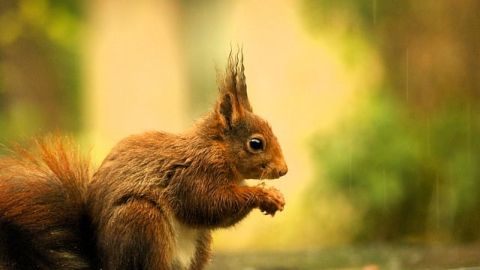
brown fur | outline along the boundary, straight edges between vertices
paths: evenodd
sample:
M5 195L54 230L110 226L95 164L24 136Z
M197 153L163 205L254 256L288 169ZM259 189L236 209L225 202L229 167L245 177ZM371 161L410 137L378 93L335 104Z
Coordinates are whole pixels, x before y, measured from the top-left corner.
M82 238L82 233L88 230L88 226L84 223L86 186L89 178L89 170L88 161L82 159L76 150L70 147L67 139L57 137L36 141L33 153L19 147L14 148L14 156L0 159L0 269L89 269L88 239Z
M61 144L54 144L56 151L50 151L48 146L40 145L42 160L38 161L27 154L25 159L6 159L0 163L0 181L0 204L0 220L10 220L25 227L26 232L33 233L40 228L55 228L59 225L70 239L71 246L86 247L92 242L82 243L78 238L92 239L97 253L95 258L90 254L67 250L71 256L77 256L76 261L90 261L90 268L95 269L97 257L99 266L104 270L123 269L203 269L210 257L211 229L231 226L241 220L255 207L268 214L273 215L284 208L284 200L282 194L274 188L252 187L242 185L243 180L249 178L256 179L277 178L287 173L287 167L277 140L267 122L254 114L248 100L242 56L230 54L226 72L219 82L219 95L214 110L196 124L190 131L178 135L161 132L151 132L128 137L116 145L93 176L85 195L85 185L88 174L85 163L77 158L68 157ZM40 197L46 201L46 194L53 194L55 201L37 205L32 198ZM251 138L262 141L264 147L259 150L250 145ZM77 232L80 227L85 229L86 234ZM82 216L88 216L87 222L82 223ZM51 269L69 269L52 266ZM33 208L40 207L34 211L28 211Z

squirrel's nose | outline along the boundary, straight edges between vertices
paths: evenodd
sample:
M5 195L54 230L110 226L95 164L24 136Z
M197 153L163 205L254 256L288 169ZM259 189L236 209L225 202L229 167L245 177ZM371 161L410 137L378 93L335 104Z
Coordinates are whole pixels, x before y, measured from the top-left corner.
M287 167L286 162L285 164L284 162L278 171L280 177L285 175L286 173L287 175L288 169L288 165Z

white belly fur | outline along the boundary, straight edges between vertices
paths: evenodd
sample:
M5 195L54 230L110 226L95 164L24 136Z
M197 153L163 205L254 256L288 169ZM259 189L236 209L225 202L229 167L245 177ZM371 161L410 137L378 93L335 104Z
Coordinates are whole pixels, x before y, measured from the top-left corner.
M196 244L199 234L199 230L197 229L190 228L182 224L178 221L174 220L172 224L174 229L175 237L174 257L178 264L180 265L181 269L187 269L189 268L196 251Z

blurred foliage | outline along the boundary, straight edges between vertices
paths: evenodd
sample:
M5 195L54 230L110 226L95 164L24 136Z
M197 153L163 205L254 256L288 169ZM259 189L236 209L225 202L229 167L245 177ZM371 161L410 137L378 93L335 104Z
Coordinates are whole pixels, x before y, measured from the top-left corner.
M80 126L80 84L79 53L81 25L81 20L83 12L82 1L72 0L67 1L53 0L1 0L0 5L0 136L2 141L15 136L25 137L47 130L60 130L77 131Z
M307 195L307 202L331 192L330 196L344 196L356 210L356 224L350 225L356 232L354 238L360 241L383 240L432 241L467 241L480 240L480 199L476 194L480 187L480 146L476 139L480 134L479 77L480 19L477 15L480 5L478 1L374 1L370 0L353 1L305 0L303 5L307 23L314 34L327 30L332 24L342 25L345 29L340 38L350 40L352 36L365 38L377 51L383 63L384 79L380 84L382 91L371 91L366 105L357 108L353 116L345 120L334 134L318 134L313 140L313 156L321 168ZM327 188L323 183L323 177L327 180Z
M358 224L351 225L357 227L356 240L442 240L446 241L457 240L465 241L479 239L480 233L477 229L480 225L480 200L475 191L480 189L480 169L477 165L480 161L480 145L471 135L480 133L480 112L475 112L468 108L448 108L432 117L421 121L414 121L415 116L404 111L393 98L384 95L376 94L360 111L350 118L333 134L317 136L313 142L313 152L315 159L322 164L322 172L329 181L327 187L314 183L310 188L307 200L312 201L327 193L344 195L357 211Z

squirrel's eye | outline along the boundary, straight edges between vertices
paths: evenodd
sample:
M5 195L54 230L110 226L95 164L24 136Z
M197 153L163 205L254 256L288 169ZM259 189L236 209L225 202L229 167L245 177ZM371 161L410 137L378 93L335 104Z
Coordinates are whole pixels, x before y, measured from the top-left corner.
M250 138L249 145L248 143L250 149L254 151L254 152L258 152L264 150L264 145L263 141L259 138L252 138L251 140Z

